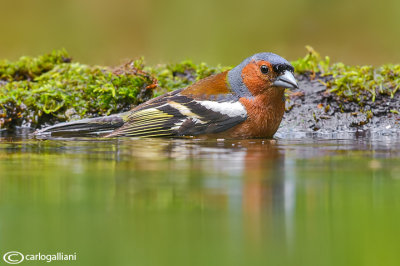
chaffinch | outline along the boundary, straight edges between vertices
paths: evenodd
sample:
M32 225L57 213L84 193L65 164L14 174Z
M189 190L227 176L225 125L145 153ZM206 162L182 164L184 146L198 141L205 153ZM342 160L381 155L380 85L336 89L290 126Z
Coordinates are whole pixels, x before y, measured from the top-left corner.
M239 65L228 71L205 78L187 87L164 94L140 105L128 112L104 117L85 119L74 122L62 123L37 131L36 136L92 136L115 137L127 136L132 137L189 136L206 136L222 138L271 138L277 130L284 114L285 106L284 92L285 88L298 88L297 83L293 74L294 68L287 60L273 53L258 53L246 59Z

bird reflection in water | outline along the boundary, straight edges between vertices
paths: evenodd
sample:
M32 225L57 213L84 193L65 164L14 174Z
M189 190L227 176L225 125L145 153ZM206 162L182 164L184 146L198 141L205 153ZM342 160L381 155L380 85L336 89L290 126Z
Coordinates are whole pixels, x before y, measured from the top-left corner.
M135 208L164 209L168 208L183 209L197 209L201 211L226 211L236 219L240 219L248 232L242 232L253 239L254 244L265 235L270 233L268 228L274 227L274 215L291 215L294 204L294 182L286 171L290 171L289 162L285 162L284 150L276 140L219 140L197 139L141 139L129 141L127 140L120 144L117 167L127 169L117 177L117 198L129 202ZM282 216L275 220L282 223Z

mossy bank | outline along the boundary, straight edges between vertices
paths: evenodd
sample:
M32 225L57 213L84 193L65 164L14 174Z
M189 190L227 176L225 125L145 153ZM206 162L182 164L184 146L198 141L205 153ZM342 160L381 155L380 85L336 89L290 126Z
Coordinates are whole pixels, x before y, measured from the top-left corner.
M146 66L142 58L117 67L90 66L75 62L65 50L61 50L37 57L22 57L16 62L0 61L0 129L4 131L24 127L35 129L57 123L91 117L107 115L125 111L151 98L166 92L189 85L197 80L231 68L222 66L212 67L204 63L194 64L189 61L172 64ZM363 133L373 131L393 134L397 132L400 106L399 96L400 80L400 65L386 65L378 67L366 66L347 66L341 63L331 64L328 57L322 58L311 47L307 47L308 51L305 57L293 62L297 77L300 82L300 89L288 93L286 105L287 111L277 136L283 136L293 132L306 134L352 132Z

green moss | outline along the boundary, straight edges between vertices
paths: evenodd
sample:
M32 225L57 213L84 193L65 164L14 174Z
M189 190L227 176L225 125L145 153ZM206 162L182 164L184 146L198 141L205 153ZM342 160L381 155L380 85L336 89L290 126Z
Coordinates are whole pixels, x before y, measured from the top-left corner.
M329 92L334 93L347 100L356 102L361 105L365 102L370 101L374 102L378 94L393 97L395 93L400 89L400 65L384 65L379 67L365 66L350 66L340 63L330 64L329 57L322 58L313 48L307 46L308 53L305 57L293 62L295 70L298 74L305 74L309 76L313 79L318 74L322 83L327 86Z
M321 57L319 53L314 50L311 46L306 46L307 52L306 56L295 61L291 62L295 69L295 72L299 74L305 74L315 76L316 73L325 73L329 71L330 61L330 59L327 55L323 60Z
M87 117L98 116L129 110L132 106L140 103L152 97L152 91L146 89L156 82L150 75L142 71L140 62L132 62L117 69L95 66L89 66L77 63L72 63L66 51L57 51L50 54L34 58L24 57L14 63L5 61L0 64L0 115L0 128L8 128L13 126L26 125L35 127L48 123L59 122Z
M338 63L331 67L332 71L330 74L334 78L327 83L330 92L334 92L338 95L353 101L360 102L368 101L370 99L374 102L377 94L386 95L393 97L400 87L400 65L385 65L375 68L371 66L345 66L344 64Z
M16 62L11 62L7 60L0 61L0 80L12 82L12 81L29 80L33 80L37 77L46 72L54 68L57 64L67 63L71 61L71 59L68 54L65 50L61 50L57 51L54 51L50 54L38 56L39 57L34 58L26 56L22 57Z

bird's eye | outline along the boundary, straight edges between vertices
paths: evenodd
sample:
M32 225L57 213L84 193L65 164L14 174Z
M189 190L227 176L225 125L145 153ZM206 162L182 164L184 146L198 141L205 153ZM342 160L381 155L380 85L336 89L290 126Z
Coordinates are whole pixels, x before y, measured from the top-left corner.
M260 69L263 74L266 74L270 71L269 70L268 66L264 65L263 64L260 68Z

